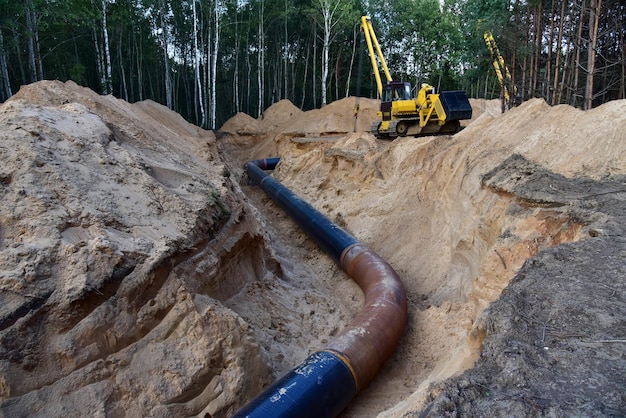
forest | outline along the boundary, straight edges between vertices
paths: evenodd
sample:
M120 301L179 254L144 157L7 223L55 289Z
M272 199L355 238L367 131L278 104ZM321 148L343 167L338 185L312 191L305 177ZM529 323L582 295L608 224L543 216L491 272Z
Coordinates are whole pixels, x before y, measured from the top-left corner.
M360 16L370 16L393 78L412 82L415 87L427 82L440 90L463 89L473 98L498 98L501 90L483 34L491 32L508 67L518 102L537 96L554 105L563 103L587 109L608 101L626 98L626 1L617 0L389 0L101 0L0 0L0 103L8 99L23 85L45 79L72 80L101 94L110 94L131 102L152 99L183 115L189 122L214 130L238 111L261 117L264 109L280 99L287 99L306 111L350 95L377 97L372 68L360 28Z

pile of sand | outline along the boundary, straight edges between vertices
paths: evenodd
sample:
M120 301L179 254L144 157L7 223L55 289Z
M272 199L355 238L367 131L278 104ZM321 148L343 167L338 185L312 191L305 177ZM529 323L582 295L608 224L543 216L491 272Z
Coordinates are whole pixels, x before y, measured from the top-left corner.
M0 190L0 409L5 416L168 416L208 413L213 416L227 416L268 381L269 371L250 327L217 300L222 294L216 290L234 286L222 277L244 248L249 250L240 266L263 264L252 255L266 251L255 224L240 220L245 211L216 152L214 135L188 124L178 115L150 101L132 105L109 96L103 97L73 83L43 82L22 88L16 96L0 106L1 141Z

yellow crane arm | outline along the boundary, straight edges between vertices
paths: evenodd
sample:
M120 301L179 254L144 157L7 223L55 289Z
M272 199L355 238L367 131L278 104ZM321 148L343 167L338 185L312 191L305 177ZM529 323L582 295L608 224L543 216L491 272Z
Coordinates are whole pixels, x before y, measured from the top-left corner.
M503 57L500 53L495 40L491 32L489 31L484 33L484 39L489 50L494 68L503 92L505 102L507 108L510 108L512 104L512 100L510 94L516 95L517 91L515 86L512 86L512 78L508 68L505 64Z
M389 72L387 65L371 23L369 16L362 16L361 21L361 29L364 33L370 57L371 62L376 80L379 97L382 97L382 83L376 58L378 57L388 82L393 81ZM376 55L374 52L374 47L376 50Z

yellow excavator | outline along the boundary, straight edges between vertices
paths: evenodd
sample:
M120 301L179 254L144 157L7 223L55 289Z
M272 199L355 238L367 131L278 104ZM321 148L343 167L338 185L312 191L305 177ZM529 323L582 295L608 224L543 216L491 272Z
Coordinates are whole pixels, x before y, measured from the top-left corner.
M361 29L364 33L381 101L380 110L377 114L379 119L372 124L371 131L376 137L393 139L399 136L412 136L446 134L456 133L460 128L460 120L471 119L472 109L468 99L464 91L448 91L437 94L433 86L423 83L416 97L412 97L411 83L407 82L393 81L370 20L369 16L361 16ZM382 84L377 57L386 77L386 84Z

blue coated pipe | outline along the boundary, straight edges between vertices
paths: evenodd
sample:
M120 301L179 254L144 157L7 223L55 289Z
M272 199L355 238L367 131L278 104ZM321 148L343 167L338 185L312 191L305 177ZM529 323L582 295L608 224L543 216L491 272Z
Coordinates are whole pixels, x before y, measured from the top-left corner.
M358 242L355 238L339 227L294 193L264 171L261 167L273 167L268 169L272 169L278 164L279 158L250 161L244 166L252 183L260 186L286 213L290 215L303 230L326 252L338 263L342 253L347 247Z
M244 166L251 182L260 186L325 251L334 258L341 267L361 288L365 295L364 306L352 323L329 342L325 348L312 354L301 364L281 378L233 416L237 418L313 417L317 418L336 417L362 389L368 385L395 349L403 334L407 321L407 304L405 291L397 274L383 259L323 215L264 171L274 169L279 162L278 158L248 161Z
M352 399L356 391L354 379L351 371L337 355L329 351L320 351L311 355L302 363L276 382L237 413L234 417L296 418L309 418L336 417Z

